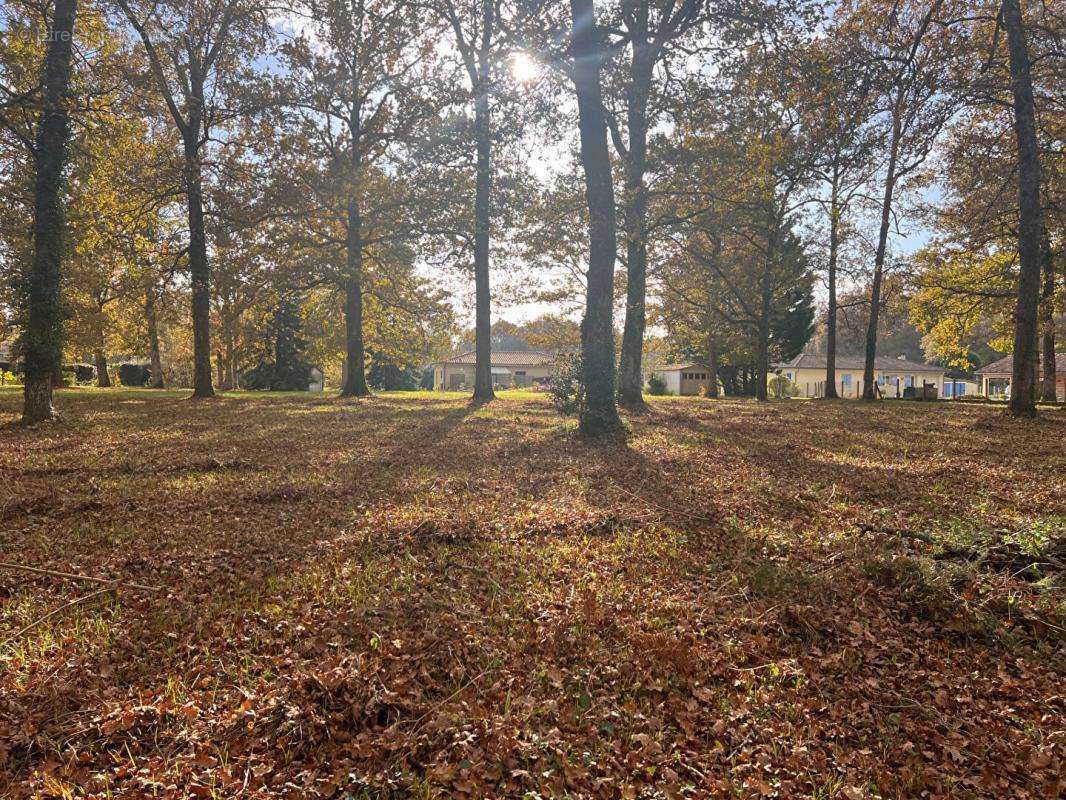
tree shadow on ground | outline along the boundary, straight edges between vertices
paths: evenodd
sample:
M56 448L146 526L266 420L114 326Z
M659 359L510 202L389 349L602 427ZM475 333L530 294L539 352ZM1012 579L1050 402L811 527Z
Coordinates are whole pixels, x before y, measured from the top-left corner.
M972 675L983 659L949 640L929 643L931 623L908 629L880 607L894 599L849 576L846 551L799 539L786 550L771 534L795 525L798 494L811 492L801 510L813 512L835 486L848 505L825 525L861 518L886 499L874 490L901 461L854 468L858 455L871 458L879 443L860 444L851 461L836 463L825 455L851 435L900 436L913 421L874 414L843 435L809 413L749 406L653 410L623 443L582 440L541 402L509 400L473 408L464 401L383 397L364 405L256 397L181 409L182 419L160 420L153 403L101 402L89 398L70 404L87 418L80 430L5 441L1 464L23 496L47 502L21 511L15 530L2 533L3 549L36 564L77 565L88 574L167 586L161 598L123 592L119 601L57 624L55 636L20 657L18 702L0 707L0 735L11 750L13 783L62 752L55 740L100 755L89 764L99 769L130 747L141 757L159 757L149 742L159 740L179 784L234 758L263 792L265 776L337 769L402 768L421 776L464 759L500 760L521 741L520 773L546 775L560 759L592 754L609 776L624 780L646 767L645 757L613 753L606 724L635 731L667 744L730 718L729 750L775 736L764 720L790 714L817 725L819 708L845 717L849 737L842 748L791 728L795 743L831 758L858 757L893 733L877 720L880 707L899 706L901 736L932 706L932 688L907 684L914 659L956 659L957 675ZM5 599L48 609L72 591L61 581L4 579ZM465 715L478 720L478 755L450 738ZM924 509L925 474L898 486L899 503ZM716 700L693 717L684 710L698 689ZM949 724L983 742L976 720L971 732L961 712ZM536 741L563 737L542 761ZM552 787L531 777L518 779L522 791ZM847 687L867 680L864 691L865 709ZM998 432L978 433L981 448L993 446ZM1033 512L1035 502L1017 497L1016 510Z

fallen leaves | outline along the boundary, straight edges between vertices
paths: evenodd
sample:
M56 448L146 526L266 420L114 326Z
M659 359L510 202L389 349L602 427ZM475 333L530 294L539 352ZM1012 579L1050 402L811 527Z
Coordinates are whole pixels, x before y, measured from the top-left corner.
M609 449L574 438L540 398L518 395L474 410L459 400L422 395L377 397L357 407L305 399L238 396L196 405L134 391L117 411L106 393L79 393L63 400L76 426L9 434L0 445L0 468L18 476L3 504L17 527L0 533L3 549L42 567L162 586L164 592L105 608L87 607L44 626L0 656L0 793L7 797L523 797L929 797L1056 797L1066 735L1055 610L1037 586L1008 575L969 574L907 553L899 542L846 535L861 521L927 528L1054 526L1066 513L1056 427L982 427L980 408L787 404L766 413L749 402L662 400L633 422L627 446ZM3 575L0 589L3 631L15 630L61 601L64 583L52 575ZM922 440L937 459L905 458L899 445ZM13 400L0 393L0 410L12 414ZM175 421L160 427L162 405Z

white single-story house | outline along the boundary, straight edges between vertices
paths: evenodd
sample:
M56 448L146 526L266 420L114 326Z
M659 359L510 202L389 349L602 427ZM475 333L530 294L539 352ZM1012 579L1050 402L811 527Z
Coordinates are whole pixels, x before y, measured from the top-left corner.
M981 393L990 397L1006 394L1012 378L1013 368L1013 356L1007 356L981 368L977 373L977 377L980 382ZM1056 396L1059 401L1066 401L1066 354L1058 353L1055 360L1056 376ZM1040 363L1041 367L1039 378L1043 382L1043 359L1041 355Z
M874 374L881 396L892 398L903 397L907 388L932 384L939 392L943 391L946 371L944 367L911 361L903 357L896 358L877 356L875 360ZM776 364L772 367L776 373L782 375L794 384L800 397L825 397L825 387L826 355L803 353L786 362ZM847 357L837 356L835 363L837 395L841 397L861 397L863 391L864 359L860 357Z
M490 362L494 385L498 387L524 387L547 379L555 368L556 358L554 354L542 351L528 350L492 350ZM433 363L434 389L438 391L461 391L473 388L475 373L475 352L471 350L444 361Z
M650 374L659 378L665 384L667 393L674 395L697 395L709 388L711 371L708 366L694 362L684 362L686 363L669 364L658 366L651 369Z
M946 399L951 399L968 396L972 396L979 393L979 383L973 379L961 377L953 377L949 375L944 378L942 391L940 396Z

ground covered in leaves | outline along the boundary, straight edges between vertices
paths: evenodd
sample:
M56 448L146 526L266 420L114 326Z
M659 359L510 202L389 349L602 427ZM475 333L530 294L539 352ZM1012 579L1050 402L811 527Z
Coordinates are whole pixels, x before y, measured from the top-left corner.
M351 403L328 397L235 395L192 403L176 393L73 391L60 394L65 423L30 431L15 426L20 396L0 392L0 561L118 581L105 585L0 567L0 797L435 798L870 797L1058 797L1063 792L1066 745L1063 589L1056 576L938 558L937 545L859 526L918 531L966 548L1005 538L1035 555L1066 526L1066 411L1048 411L1036 422L1010 421L994 408L952 403L755 402L665 398L631 418L626 441L589 444L537 394L514 393L478 409L458 395L388 395Z

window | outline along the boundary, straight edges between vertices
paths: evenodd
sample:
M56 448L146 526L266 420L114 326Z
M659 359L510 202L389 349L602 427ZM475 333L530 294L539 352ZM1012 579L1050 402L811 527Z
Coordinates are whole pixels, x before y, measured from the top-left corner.
M843 387L850 387L852 384L852 374L844 373L841 378L841 382Z
M960 382L955 384L955 396L961 396L965 395L966 391L966 386L964 382Z
M785 377L790 381L794 380L793 379L793 373L791 372L786 372Z
M525 371L518 370L520 371L515 371L514 374L516 377L520 377L519 376L523 377L527 374L526 373Z

